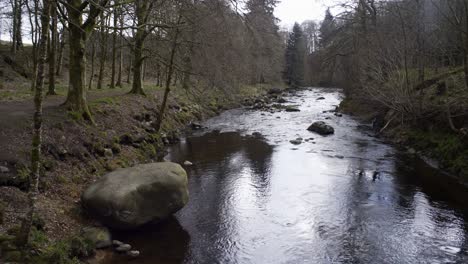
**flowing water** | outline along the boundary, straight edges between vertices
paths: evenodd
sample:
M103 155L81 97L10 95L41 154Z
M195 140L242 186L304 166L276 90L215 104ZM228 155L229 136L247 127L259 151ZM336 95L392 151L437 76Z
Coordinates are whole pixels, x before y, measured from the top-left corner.
M271 113L241 109L231 110L207 121L205 130L190 136L170 149L169 160L181 163L187 159L195 164L188 168L190 197L188 205L167 222L154 226L148 226L136 232L116 232L115 237L131 244L143 254L139 258L129 261L122 256L112 255L103 263L324 263L468 263L468 191L445 176L441 175L418 159L408 157L390 145L374 137L366 126L349 116L338 117L327 111L335 108L342 99L341 91L313 88L287 97L291 105L299 105L300 113ZM323 120L335 127L335 135L324 137L305 130L311 122ZM294 146L289 141L300 137L309 141ZM326 100L315 100L322 95Z

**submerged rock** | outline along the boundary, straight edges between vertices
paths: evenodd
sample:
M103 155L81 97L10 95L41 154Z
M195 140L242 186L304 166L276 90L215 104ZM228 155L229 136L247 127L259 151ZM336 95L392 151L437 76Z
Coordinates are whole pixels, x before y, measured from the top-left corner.
M157 222L165 219L182 208L188 201L188 190L187 175L184 169L178 164L167 162L141 165L130 168L120 169L105 175L99 180L90 186L82 195L82 202L85 209L93 216L108 226L119 229L133 229L150 222Z
M318 122L313 123L307 130L317 133L321 135L329 135L334 134L334 128L331 126L322 121L318 121Z
M317 100L325 100L327 98L323 97L318 97Z

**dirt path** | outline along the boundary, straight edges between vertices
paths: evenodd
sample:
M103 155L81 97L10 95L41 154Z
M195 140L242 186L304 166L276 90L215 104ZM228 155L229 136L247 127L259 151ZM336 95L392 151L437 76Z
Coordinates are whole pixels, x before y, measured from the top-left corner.
M11 148L14 147L11 143L16 141L19 137L24 137L25 134L29 134L29 128L31 125L34 109L34 105L32 99L27 100L17 101L0 101L0 161L5 161L16 160L18 154ZM64 111L61 106L65 100L65 96L57 95L59 96L49 96L44 99L44 119L50 118L54 115L58 114L63 115ZM100 91L91 91L88 96L88 100L91 102L103 98L120 96L124 95L128 92L127 89L116 89L114 90L108 89Z

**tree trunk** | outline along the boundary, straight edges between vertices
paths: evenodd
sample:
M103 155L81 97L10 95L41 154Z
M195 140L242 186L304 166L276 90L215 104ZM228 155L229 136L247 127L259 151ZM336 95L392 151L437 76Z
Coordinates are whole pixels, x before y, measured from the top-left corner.
M12 39L11 46L11 52L13 55L16 54L17 49L16 45L16 41L17 33L16 35L17 25L17 20L16 15L18 7L18 0L13 0L12 13L12 31L11 35Z
M129 92L132 94L138 94L143 95L145 94L142 88L142 72L143 57L142 52L143 54L143 33L142 31L141 33L139 28L137 31L134 48L133 71L133 79L132 90Z
M92 117L87 103L85 85L85 67L86 63L85 52L85 47L88 33L81 28L82 20L81 12L77 11L78 7L70 5L68 8L68 16L70 21L69 26L69 48L70 52L69 57L69 91L65 105L69 107L73 111L79 112L83 117L84 119L92 121Z
M91 67L89 80L88 89L89 90L93 89L92 88L94 76L94 70L95 60L96 50L95 43L93 40L92 44L91 61Z
M49 78L49 82L47 95L56 95L55 87L56 77L55 73L56 61L57 38L57 12L56 7L54 2L52 2L51 8L50 12L51 12L52 25L50 34L51 34L49 49L50 50L49 55L48 61L49 63L49 73L48 71Z
M115 88L116 86L116 65L117 45L117 36L118 28L117 30L118 18L118 14L117 7L114 7L113 18L113 25L114 27L112 45L112 60L111 79L110 88ZM116 2L115 0L114 3Z
M101 28L100 32L101 38L100 48L101 46L100 55L100 62L98 79L97 84L97 89L102 89L103 87L104 72L107 54L107 33L105 29L106 27L106 23L107 19L104 17L104 13L102 13L101 18Z
M171 53L168 68L168 72L166 81L165 86L165 90L163 100L160 109L159 114L155 128L157 133L160 131L163 119L168 97L170 92L171 81L174 71L174 60L177 49L178 43L177 44L179 33L179 28L176 28L174 38L172 44ZM179 26L181 19L180 15L176 26Z
M119 34L119 57L118 74L116 86L118 87L122 87L123 85L122 81L123 75L122 77L123 63L123 46L122 48L123 40L123 29L121 28ZM124 17L122 9L121 8L119 14L120 20L120 27L122 27L124 26Z
M127 72L128 72L127 77L127 83L130 83L132 73L133 61L132 63L132 58L130 55L130 63L129 61Z
M50 18L50 6L49 0L43 0L43 11L41 17L42 28L41 31L41 37L39 49L39 54L38 75L36 79L36 87L34 99L35 112L34 114L33 135L31 157L31 168L32 168L29 182L28 205L29 208L23 221L21 227L17 240L20 245L25 246L28 242L33 220L33 216L35 212L36 200L39 193L39 182L41 163L42 126L42 111L43 97L42 92L44 84L45 74L45 66L47 54L47 43Z
M13 0L12 15L12 23L13 21L12 30L12 42L11 51L14 55L21 48L22 44L22 0Z
M63 61L63 53L66 41L65 42L66 33L64 29L62 29L61 33L60 44L58 50L58 54L56 70L56 76L60 76L61 74L62 67Z
M144 59L143 56L144 39L148 36L148 32L146 32L145 26L148 19L148 11L153 7L154 2L148 1L135 1L135 3L137 26L135 40L134 49L133 80L132 88L130 92L132 94L137 94L144 95L142 84L142 67Z

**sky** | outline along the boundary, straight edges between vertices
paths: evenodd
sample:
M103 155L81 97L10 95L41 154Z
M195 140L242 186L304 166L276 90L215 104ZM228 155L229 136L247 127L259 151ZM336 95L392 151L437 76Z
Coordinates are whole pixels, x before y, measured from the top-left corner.
M281 20L280 25L284 27L291 27L296 22L300 23L306 20L323 20L325 12L328 6L332 6L334 1L332 0L281 0L281 1L276 8L275 13L276 17Z

